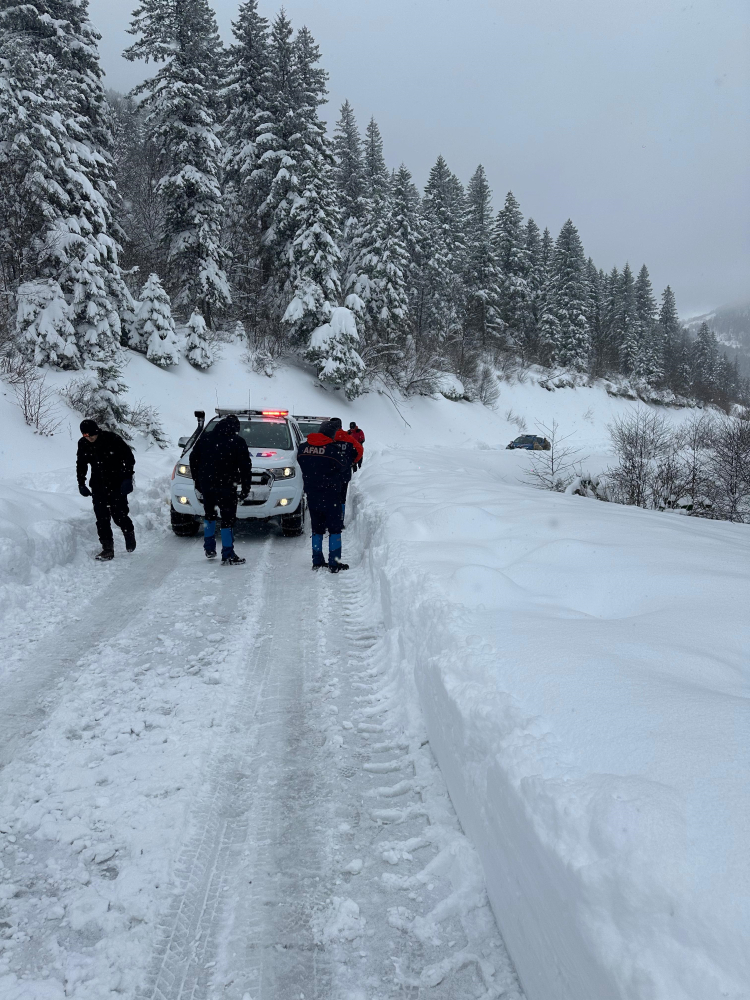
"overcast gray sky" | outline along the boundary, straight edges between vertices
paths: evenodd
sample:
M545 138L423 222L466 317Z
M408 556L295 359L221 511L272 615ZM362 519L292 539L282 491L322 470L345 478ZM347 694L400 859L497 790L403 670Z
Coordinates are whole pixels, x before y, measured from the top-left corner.
M285 7L296 28L307 24L319 43L330 78L327 114L332 126L345 97L353 104L362 131L373 114L381 127L389 167L405 162L421 187L440 152L465 184L480 161L487 171L498 209L508 189L514 192L524 213L556 234L568 216L577 224L587 253L605 270L628 261L635 270L646 262L657 293L671 283L683 316L750 297L750 4L742 0L380 0L287 0ZM153 70L121 59L131 7L127 0L90 0L91 18L102 34L101 52L108 86L125 91ZM223 37L229 40L238 0L213 0ZM260 0L261 12L272 19L280 5Z

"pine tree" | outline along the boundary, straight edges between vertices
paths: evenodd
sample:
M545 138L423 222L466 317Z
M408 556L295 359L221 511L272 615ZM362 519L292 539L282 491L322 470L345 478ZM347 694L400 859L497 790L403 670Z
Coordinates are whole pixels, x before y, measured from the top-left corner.
M402 241L391 195L390 182L383 154L383 143L377 123L372 118L368 126L364 145L363 172L365 191L364 203L365 215L358 225L358 232L352 246L352 260L347 291L353 293L352 305L356 304L362 315L365 331L369 339L395 341L405 322L408 310L408 298L406 284L409 261L407 248Z
M293 69L299 98L298 112L299 128L294 145L300 184L300 194L286 220L290 261L289 288L291 299L282 318L292 342L306 343L313 330L328 320L341 294L340 280L339 219L334 195L333 172L333 157L318 110L325 100L327 73L318 67L320 52L309 31L303 27L295 40Z
M261 207L263 230L264 273L268 275L264 295L267 323L276 336L282 334L295 343L305 343L313 330L326 322L340 295L339 219L334 197L333 160L318 109L325 100L327 74L317 66L321 55L309 31L303 28L294 40L291 24L282 9L272 25L269 48L272 72L270 114L257 139L262 153L255 181L268 191Z
M670 286L667 286L662 294L662 298L658 321L663 353L665 369L664 373L667 384L675 391L675 381L678 365L678 350L680 342L681 328L674 294Z
M617 291L618 303L618 313L616 318L615 337L618 346L620 370L628 375L636 374L640 350L639 329L635 288L635 283L630 266L626 263L620 276L619 287Z
M69 367L69 358L78 358L75 331L71 321L72 311L58 283L51 279L40 279L35 281L23 283L18 290L18 306L16 328L19 341L36 365L50 364L62 368Z
M692 391L699 400L706 402L716 402L719 395L719 364L720 356L715 334L709 327L707 323L703 322L699 330L692 353Z
M188 323L188 335L186 341L186 358L193 367L204 370L209 368L215 360L213 351L208 339L207 328L205 321L202 315L197 311L192 313Z
M663 377L663 351L656 319L656 304L647 267L645 263L640 270L635 283L635 301L639 348L636 370L636 374L651 386L659 384Z
M169 298L156 274L151 274L142 289L136 315L136 321L141 343L146 352L149 361L164 368L179 364L179 353Z
M449 169L443 157L439 156L430 173L422 202L425 253L422 274L424 302L422 313L423 328L439 341L460 332L465 311L463 283L461 279L465 265L465 245L463 236L465 204L464 192L459 180Z
M520 207L512 192L508 192L503 209L498 212L495 230L495 251L499 275L499 297L498 310L507 342L518 345L523 342L525 329L530 325L532 313L528 282L529 264L525 246L526 238Z
M383 140L378 126L374 118L371 118L366 131L365 139L363 143L363 161L366 196L372 206L371 210L377 211L379 206L383 205L388 196L389 186L389 178L383 152Z
M184 0L179 4L165 4L165 0L142 0L134 13L130 31L138 40L123 53L130 60L143 59L163 63L155 76L136 87L133 94L142 95L151 136L160 143L164 154L164 172L157 187L165 205L165 241L168 258L169 282L177 308L187 310L198 309L211 328L216 315L230 307L231 298L224 267L227 255L221 241L223 210L219 179L222 151L217 133L216 98L220 43L215 17L207 0Z
M259 15L256 0L247 0L240 7L237 19L232 25L235 40L226 53L226 82L221 95L229 108L220 133L223 141L224 193L227 221L227 238L232 257L228 270L235 304L257 325L262 282L260 271L261 245L260 207L263 199L256 182L259 159L258 133L267 124L271 76L268 35L268 21Z
M361 394L363 387L362 381L365 366L358 352L359 338L355 317L350 309L343 307L337 307L332 310L329 321L313 331L306 354L307 358L318 368L318 376L320 380L344 389L348 398L352 399Z
M41 0L22 4L5 0L0 5L0 173L0 255L7 291L14 296L22 281L56 282L70 308L75 345L68 339L66 351L46 353L45 340L32 344L33 326L24 328L25 347L40 362L80 369L89 359L113 355L119 348L121 329L118 307L130 299L121 277L112 208L115 198L110 151L111 142L97 50L98 35L89 22L87 0L56 0L52 7ZM45 298L51 286L42 284L38 297ZM91 337L93 313L97 336Z
M404 285L407 297L409 325L414 332L423 330L423 285L420 274L425 252L425 241L422 217L420 211L420 198L418 190L409 171L402 163L392 180L392 212L393 224L406 253L406 260L404 274Z
M588 296L588 286L586 278L586 262L580 237L571 220L566 221L555 244L542 327L552 360L556 363L580 371L584 370L588 362L590 347L590 330L587 316Z
M358 222L363 218L366 210L365 197L365 183L361 140L353 109L347 99L340 109L340 117L336 125L333 146L336 166L335 175L342 220L345 235L351 221Z
M497 312L496 308L498 277L493 239L493 227L492 196L484 168L480 164L469 182L466 197L466 327L469 340L479 344L484 350L498 331Z
M592 259L588 257L586 268L586 275L588 291L587 312L591 341L592 370L597 374L601 374L604 369L604 359L606 347L604 318L605 302L605 275L597 269Z
M345 101L341 108L339 121L336 126L333 144L335 164L335 179L342 226L341 244L343 287L347 290L356 280L356 274L351 274L355 253L354 247L360 232L360 228L366 214L365 183L361 141L354 112L349 102Z
M527 265L527 283L530 309L527 325L524 331L525 356L531 358L538 356L539 344L539 327L543 311L544 291L548 278L544 257L541 234L533 218L528 218L525 231L525 246Z

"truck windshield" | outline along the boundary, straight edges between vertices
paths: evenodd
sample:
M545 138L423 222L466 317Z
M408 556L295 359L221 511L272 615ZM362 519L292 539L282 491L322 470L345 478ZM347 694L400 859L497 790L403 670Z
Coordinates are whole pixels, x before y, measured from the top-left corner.
M269 449L292 450L293 446L289 426L285 420L241 420L240 429L241 435L248 444L249 449Z
M240 435L246 442L250 450L261 449L294 450L289 426L285 420L263 419L252 420L240 419ZM215 417L206 426L207 433L214 429L218 421Z

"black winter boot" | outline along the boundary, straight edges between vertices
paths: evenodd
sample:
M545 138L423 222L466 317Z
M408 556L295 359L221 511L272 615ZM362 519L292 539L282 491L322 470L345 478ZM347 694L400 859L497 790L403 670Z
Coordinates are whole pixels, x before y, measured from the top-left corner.
M114 557L114 550L108 550L104 549L94 557L98 561L111 561Z
M238 556L234 552L231 555L225 558L222 558L222 566L236 566L241 565L246 563L246 559Z
M345 571L349 569L349 564L342 562L337 561L329 565L329 569L331 573L337 573L341 571Z
M127 552L130 553L134 552L136 548L136 540L134 530L129 532L124 532L124 538Z

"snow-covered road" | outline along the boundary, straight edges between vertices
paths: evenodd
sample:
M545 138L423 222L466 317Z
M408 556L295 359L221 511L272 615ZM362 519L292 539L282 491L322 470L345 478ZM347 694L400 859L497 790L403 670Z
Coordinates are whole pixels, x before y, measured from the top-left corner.
M378 617L376 601L351 539L352 571L337 577L309 572L309 539L285 540L274 527L258 527L239 540L249 565L233 571L204 561L198 540L177 540L162 530L141 533L138 553L105 566L78 563L58 573L54 588L29 590L25 615L6 614L0 640L8 653L0 718L0 988L1 1000L100 1000L104 997L254 1000L382 1000L393 997L429 998L519 997L520 991L488 905L478 856L461 832L425 735L414 697Z

